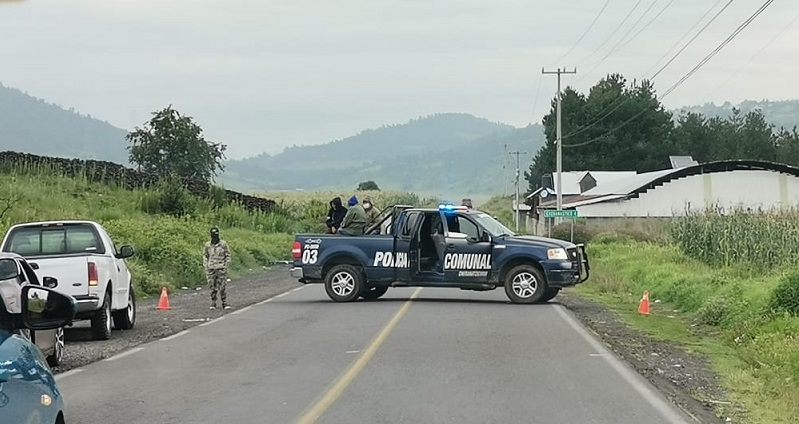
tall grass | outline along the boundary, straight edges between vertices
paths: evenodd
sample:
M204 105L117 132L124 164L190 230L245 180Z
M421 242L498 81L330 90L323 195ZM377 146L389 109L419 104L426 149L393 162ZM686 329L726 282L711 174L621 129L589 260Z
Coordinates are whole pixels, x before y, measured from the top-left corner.
M712 265L728 266L744 264L760 269L795 264L799 259L799 215L796 211L749 213L737 210L726 215L715 212L696 213L677 220L672 228L671 235L674 242L686 255Z

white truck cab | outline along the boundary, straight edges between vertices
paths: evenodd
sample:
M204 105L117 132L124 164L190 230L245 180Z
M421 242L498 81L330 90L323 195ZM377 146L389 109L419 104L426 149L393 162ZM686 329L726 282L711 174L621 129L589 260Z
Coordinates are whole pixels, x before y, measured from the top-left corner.
M124 260L134 254L134 249L126 244L118 250L106 230L98 222L69 220L25 223L12 226L5 235L0 251L17 253L25 258L38 274L57 278L58 284L55 290L72 296L77 300L78 308L75 320L90 320L94 339L104 340L110 338L112 326L117 329L130 329L135 325L136 311L135 296L131 281L131 274Z

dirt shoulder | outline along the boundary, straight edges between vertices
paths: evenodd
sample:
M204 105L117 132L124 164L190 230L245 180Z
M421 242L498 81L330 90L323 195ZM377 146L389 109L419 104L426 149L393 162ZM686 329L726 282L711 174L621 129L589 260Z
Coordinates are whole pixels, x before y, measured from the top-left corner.
M157 310L158 297L137 301L138 314L134 328L130 330L113 330L110 340L100 341L92 340L88 321L79 321L73 326L66 329L66 348L63 364L53 370L57 374L106 358L129 348L174 334L222 315L261 301L302 285L289 275L289 265L276 265L263 272L232 280L227 286L228 303L234 308L226 311L220 309L210 310L210 293L209 288L180 290L169 294L170 310Z
M700 355L687 352L674 344L658 340L630 327L608 308L574 293L562 293L555 299L568 308L582 323L599 337L610 349L662 392L669 400L691 416L699 423L728 423L732 421L725 417L718 417L714 409L720 405L728 405L725 392L707 359Z

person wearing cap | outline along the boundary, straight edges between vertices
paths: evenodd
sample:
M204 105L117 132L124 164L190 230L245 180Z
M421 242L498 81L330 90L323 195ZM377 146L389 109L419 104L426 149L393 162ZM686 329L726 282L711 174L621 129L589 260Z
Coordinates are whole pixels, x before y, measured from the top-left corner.
M363 235L366 227L369 221L367 217L367 213L362 205L358 203L358 198L354 195L348 200L348 210L339 229L339 234L346 235Z
M219 295L223 309L228 309L231 307L227 303L226 294L227 272L230 262L230 251L228 245L225 241L220 239L218 227L213 227L210 231L211 240L205 244L203 255L203 263L207 278L211 291L211 304L210 309L216 309L217 292Z

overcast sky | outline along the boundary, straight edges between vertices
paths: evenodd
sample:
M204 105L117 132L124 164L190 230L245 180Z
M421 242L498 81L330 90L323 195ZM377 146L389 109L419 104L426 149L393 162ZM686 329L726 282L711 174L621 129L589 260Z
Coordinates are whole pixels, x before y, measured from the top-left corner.
M440 112L464 112L517 126L540 121L556 88L555 75L541 76L541 67L577 67L577 76L564 76L564 82L584 91L608 72L622 72L628 79L650 77L729 0L612 0L591 30L564 60L557 61L575 44L605 4L606 0L537 1L527 0L117 0L0 0L0 82L36 96L87 113L127 130L148 120L150 112L170 104L199 121L209 139L229 145L228 158L280 152L286 145L322 143L350 136L364 129ZM667 107L749 99L786 99L799 97L796 76L799 45L798 1L776 1L705 66L663 100ZM654 81L661 94L696 65L764 3L759 0L736 0ZM660 59L714 3L716 7L665 60ZM634 35L662 10L662 14L633 39ZM633 13L620 29L620 24L634 6Z

